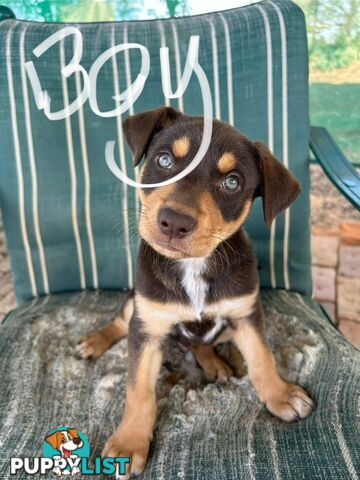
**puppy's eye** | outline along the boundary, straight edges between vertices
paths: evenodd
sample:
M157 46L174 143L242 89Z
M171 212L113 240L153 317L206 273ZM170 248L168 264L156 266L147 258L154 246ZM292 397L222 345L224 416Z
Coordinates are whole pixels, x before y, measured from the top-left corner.
M160 167L164 168L169 169L172 167L173 161L171 155L167 153L163 153L159 155L158 159L158 163Z
M235 175L229 175L222 183L223 188L230 191L235 191L240 188L240 183L239 178Z

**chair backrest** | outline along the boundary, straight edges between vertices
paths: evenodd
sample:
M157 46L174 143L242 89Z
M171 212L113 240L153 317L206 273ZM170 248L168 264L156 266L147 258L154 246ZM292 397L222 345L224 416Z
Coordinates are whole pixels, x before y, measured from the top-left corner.
M133 285L137 243L135 231L136 217L136 192L113 176L105 162L105 145L108 140L116 140L116 157L123 171L134 178L131 155L123 136L121 122L130 113L152 109L165 103L161 80L160 47L168 45L173 88L183 72L191 35L200 35L199 62L206 74L212 94L214 116L232 124L251 138L263 140L281 161L292 170L302 186L302 195L287 212L278 217L270 230L264 224L260 200L256 201L246 227L257 251L262 286L310 292L308 142L308 65L306 33L303 13L298 6L287 0L265 0L256 4L227 11L177 19L104 23L72 24L39 23L6 19L0 22L0 39L2 47L0 55L0 201L8 246L10 252L17 299L22 300L43 294L87 288L127 288ZM119 107L119 102L112 97L126 90L137 77L142 67L140 50L136 48L119 52L106 60L95 76L96 60L111 47L128 42L144 45L150 54L150 69L143 91L129 110L121 115L103 114ZM203 106L198 79L192 74L186 93L170 103L188 114L202 115ZM63 119L61 112L77 99L92 67L92 88L96 84L96 99L85 102ZM82 67L65 78L59 71L69 63L83 36ZM52 35L68 26L68 36L39 51L34 49ZM50 107L44 107L45 99L33 94L39 86L51 97ZM31 62L40 84L30 82L27 62Z

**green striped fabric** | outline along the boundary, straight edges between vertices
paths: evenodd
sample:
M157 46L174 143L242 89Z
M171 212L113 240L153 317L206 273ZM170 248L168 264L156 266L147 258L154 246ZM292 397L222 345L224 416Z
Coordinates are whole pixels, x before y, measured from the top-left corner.
M57 112L73 102L83 87L81 72L63 78L59 71L73 56L73 35L56 43L39 57L34 56L33 49L65 25L29 22L7 19L0 22L0 39L2 47L0 57L0 201L13 272L16 295L19 301L49 293L89 288L124 289L133 285L137 245L136 230L136 192L114 177L105 164L105 145L108 140L116 140L116 159L123 170L134 179L130 153L123 137L121 122L127 115L171 103L162 92L159 48L168 45L173 85L181 78L191 34L200 36L199 61L205 72L212 92L214 116L232 124L252 138L263 140L283 163L290 168L301 183L303 193L293 206L277 218L269 232L263 221L260 200L256 201L246 227L255 245L259 261L262 286L289 289L305 293L310 292L309 222L307 48L303 12L293 3L286 0L265 0L256 4L223 12L185 18L135 22L73 24L82 32L84 49L81 64L88 73L96 58L111 46L127 42L143 44L149 50L151 62L150 71L143 91L129 111L120 116L103 117L95 114L88 100L68 118L51 121L36 105L32 88L23 63L33 61L41 86L51 97L50 112ZM97 78L97 101L100 112L113 110L117 105L112 97L124 91L138 75L141 65L139 49L113 55L102 67ZM203 108L198 80L193 76L183 97L171 101L172 105L189 114L202 114Z

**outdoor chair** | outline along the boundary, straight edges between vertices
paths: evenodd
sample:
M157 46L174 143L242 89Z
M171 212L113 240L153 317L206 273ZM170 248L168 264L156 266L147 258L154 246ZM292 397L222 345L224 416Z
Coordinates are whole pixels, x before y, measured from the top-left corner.
M259 401L238 358L233 359L230 347L222 347L221 353L239 366L237 376L223 386L205 382L193 359L171 344L159 383L159 413L149 458L142 479L358 479L360 475L359 412L360 390L360 353L338 331L319 304L311 300L309 146L327 175L356 208L360 207L360 177L323 127L309 127L308 102L308 59L305 21L300 7L288 0L264 0L253 5L197 16L162 20L75 24L41 23L17 20L6 6L0 9L0 204L18 305L0 325L0 478L10 478L9 457L42 457L42 443L48 432L64 424L80 430L89 438L92 458L101 454L102 447L121 419L124 404L127 363L126 340L119 342L96 361L78 360L74 347L80 336L105 324L118 312L126 291L133 286L138 239L136 235L137 191L113 176L105 161L106 142L115 141L115 161L132 179L137 176L122 130L122 121L130 114L169 104L191 115L204 114L199 82L193 74L183 97L170 100L164 96L161 79L160 47L168 45L173 91L182 76L191 35L199 35L199 62L207 77L212 94L213 116L231 124L252 139L262 140L299 180L302 191L297 201L268 228L264 223L260 200L256 200L246 226L257 253L267 331L282 376L305 387L316 403L316 410L304 420L289 425L272 416ZM144 45L150 53L150 69L142 93L124 114L103 116L121 104L113 98L131 86L141 69L141 50L134 48L109 57L97 72L95 101L86 100L67 117L61 114L82 92L85 77L101 54L112 46L128 42ZM65 78L60 70L71 61L79 38L74 27L82 33L83 49L79 69ZM72 33L41 51L33 49L67 25ZM52 98L46 108L46 95L35 95L38 86ZM182 378L169 386L168 377L175 374ZM39 82L30 81L31 64Z

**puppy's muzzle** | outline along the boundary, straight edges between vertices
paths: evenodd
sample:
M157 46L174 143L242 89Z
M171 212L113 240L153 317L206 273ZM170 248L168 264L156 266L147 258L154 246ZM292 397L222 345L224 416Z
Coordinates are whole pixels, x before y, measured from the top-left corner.
M197 222L192 216L178 212L172 209L168 208L163 208L159 210L158 219L158 224L160 229L162 233L170 238L175 238L179 239L183 238L187 236L195 229Z

